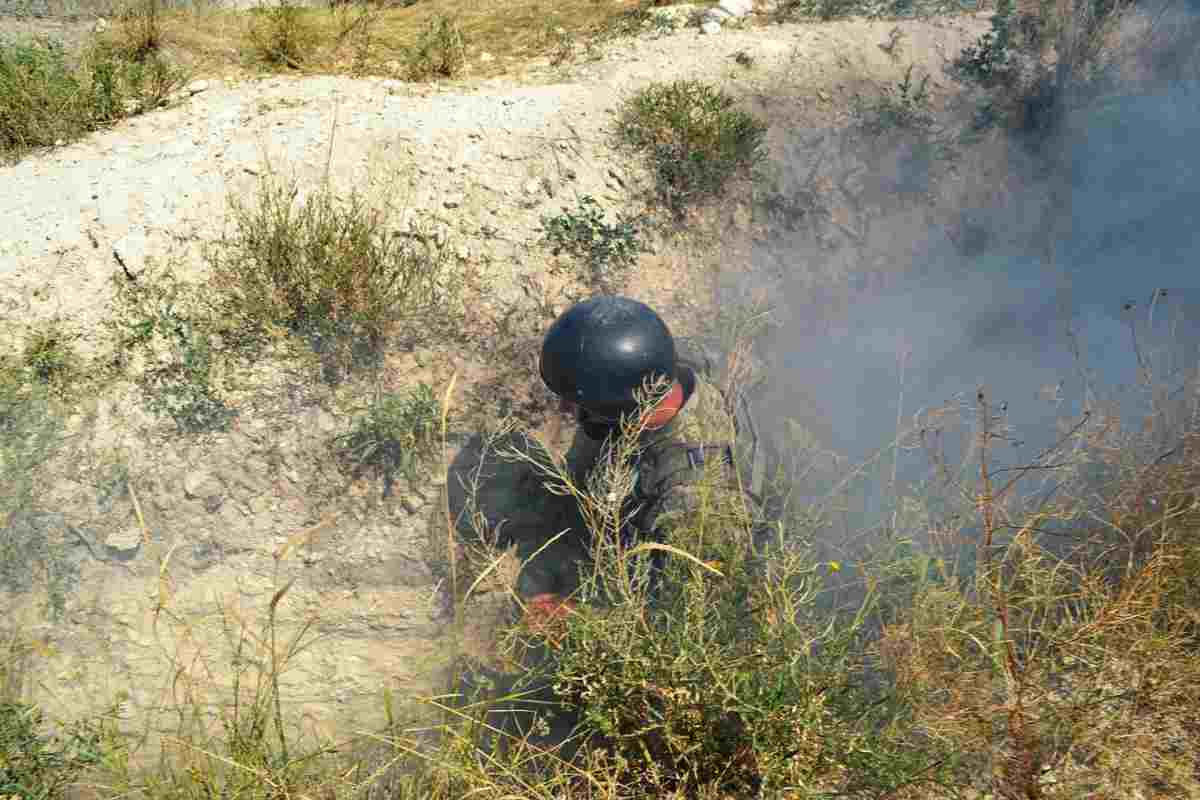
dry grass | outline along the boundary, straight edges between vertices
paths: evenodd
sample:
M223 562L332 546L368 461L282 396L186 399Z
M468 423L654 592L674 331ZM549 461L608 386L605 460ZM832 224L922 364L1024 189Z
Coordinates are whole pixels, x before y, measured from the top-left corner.
M553 59L562 48L564 39L581 43L600 35L642 4L633 0L563 0L550 5L540 0L504 0L483 4L463 4L448 0L426 0L406 8L305 8L300 15L315 41L313 51L301 66L303 73L365 73L403 77L396 64L402 64L425 30L441 16L456 20L464 38L467 66L461 77L481 79L517 74L536 58ZM164 47L175 58L193 68L197 74L241 75L251 68L246 35L252 13L201 7L163 12ZM365 61L356 50L356 36L369 29L370 47ZM365 14L370 18L355 23L356 19ZM480 60L485 53L493 58Z

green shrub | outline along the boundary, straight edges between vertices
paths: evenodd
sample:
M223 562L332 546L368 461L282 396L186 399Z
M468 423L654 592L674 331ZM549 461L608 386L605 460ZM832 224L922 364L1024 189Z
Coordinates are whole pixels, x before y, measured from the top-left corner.
M32 332L23 352L22 359L24 364L40 382L49 385L62 395L71 391L73 380L79 373L80 366L78 357L74 351L72 342L80 338L82 334L66 332L60 320L56 319L50 323Z
M698 81L684 80L666 84L654 84L639 91L625 101L619 113L616 131L621 140L634 150L648 157L659 198L665 206L678 214L692 203L721 194L730 179L758 164L764 156L765 124L746 112L736 109L734 99L721 90Z
M867 101L856 95L853 101L853 111L861 128L872 135L877 135L890 130L926 130L933 124L933 116L929 109L928 74L915 86L912 79L913 66L906 70L905 78L894 87L885 88L880 96L872 101Z
M158 52L164 40L161 11L161 0L129 0L117 17L117 29L119 46L123 54L135 61L142 61L151 55Z
M923 18L956 14L975 10L974 4L969 5L959 0L783 0L776 8L774 15L777 19L786 20L797 18L814 18L827 21L857 16L872 19Z
M455 78L466 68L466 42L457 19L440 13L431 20L407 55L407 75L409 80L422 81L434 78Z
M85 726L72 726L61 736L45 733L45 715L39 710L29 706L5 702L0 704L0 796L17 800L56 800L67 796L67 789L82 772L100 761L100 737Z
M40 39L26 42L0 42L0 150L7 155L17 154L34 147L51 145L58 139L68 140L79 136L87 128L79 99L84 89L82 80L68 65L64 46L55 40Z
M676 17L661 13L650 7L640 5L609 18L598 38L605 40L621 36L633 36L649 31L660 35L672 33L680 26Z
M788 16L810 17L826 21L844 18L864 11L869 4L859 0L787 0L778 10Z
M336 384L345 368L377 364L385 338L401 323L409 323L402 334L409 343L451 324L458 284L449 273L446 252L419 235L403 236L396 230L390 209L374 207L358 191L341 200L324 186L298 203L299 185L270 177L260 182L255 201L231 200L234 231L208 252L216 288L229 297L236 316L269 325L278 325L306 338L324 359L326 380Z
M309 18L309 11L291 0L277 0L271 4L264 3L253 10L247 31L252 53L260 60L273 67L287 66L296 70L302 67L315 44L316 32Z
M542 221L545 241L551 246L553 255L557 256L564 252L576 259L585 270L585 282L590 285L605 286L620 272L634 265L642 248L639 238L639 231L635 220L619 216L615 224L606 224L602 209L593 197L585 195L579 201L575 210L564 208L562 214L555 216L544 216Z
M1010 47L1011 37L1010 30L1014 8L1012 0L999 0L996 10L990 21L991 31L982 35L974 45L966 47L954 61L953 67L960 79L986 85L991 85L1005 76L1012 65Z
M621 487L632 486L630 459L636 451L635 432L627 431L583 486L540 451L506 453L534 465L547 481L547 491L577 499L586 522L592 560L582 566L575 610L564 617L556 633L518 628L508 643L512 661L532 665L513 691L553 685L560 704L574 711L576 741L588 743L585 756L591 785L557 795L582 798L591 787L606 787L613 797L681 797L820 796L821 792L874 797L910 784L939 780L946 755L902 741L886 729L886 722L902 711L886 697L873 696L862 681L861 626L874 600L871 591L862 605L831 613L819 603L827 576L840 565L815 561L803 530L769 530L726 488L720 470L707 470L690 511L672 515L662 542L629 547L620 530L628 512ZM523 757L553 773L555 759L524 751ZM554 706L542 712L544 730ZM523 726L536 732L538 721Z
M121 373L132 366L134 383L139 387L146 408L153 413L170 417L181 431L192 433L225 429L236 414L225 402L222 389L231 386L230 367L243 357L257 353L265 342L265 333L252 321L247 322L201 286L186 283L173 275L170 270L153 268L143 271L135 281L114 274L114 314L104 323L111 333L112 358L108 364Z
M421 383L404 396L389 395L375 400L355 423L352 430L338 438L339 452L356 480L367 468L374 471L384 479L384 497L389 497L395 477L399 474L411 480L416 478L420 467L434 451L437 440L439 416L439 404L430 387Z
M156 107L184 81L184 74L155 55L147 55L140 61L129 60L110 44L98 43L84 52L78 67L72 65L61 42L43 38L20 42L0 42L0 153L10 158L19 157L30 149L71 141L114 121Z

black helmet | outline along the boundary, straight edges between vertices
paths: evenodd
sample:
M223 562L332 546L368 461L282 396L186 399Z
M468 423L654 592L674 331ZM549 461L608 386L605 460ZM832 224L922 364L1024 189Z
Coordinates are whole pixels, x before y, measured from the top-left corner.
M559 397L577 404L593 418L615 421L623 414L637 409L636 393L647 379L659 377L669 380L676 379L676 352L673 338L665 322L647 305L624 296L600 296L575 304L558 317L544 337L540 367L543 381Z

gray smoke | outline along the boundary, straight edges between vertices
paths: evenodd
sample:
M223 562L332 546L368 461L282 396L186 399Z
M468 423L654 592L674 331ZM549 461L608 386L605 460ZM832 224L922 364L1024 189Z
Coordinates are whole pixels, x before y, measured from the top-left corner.
M1059 436L1058 422L1080 415L1089 400L1116 400L1125 419L1137 419L1148 411L1148 391L1139 382L1148 369L1184 407L1197 401L1196 367L1200 364L1200 85L1194 80L1168 78L1149 85L1115 87L1073 114L1057 139L1015 132L1008 138L1007 172L992 179L1006 188L1004 203L964 210L955 231L943 225L913 224L914 215L894 204L874 226L888 235L877 244L831 252L818 234L780 229L752 246L753 287L772 290L778 323L762 346L771 381L756 402L765 427L778 429L783 418L795 418L833 450L856 462L887 446L896 435L897 417L971 397L984 385L993 404L1005 404L1007 421L1029 457ZM890 160L855 153L868 168L865 184L901 195L908 176L929 174L901 143ZM778 184L798 188L813 170L813 148L795 146ZM1051 257L1036 239L1046 213L1062 211ZM796 141L810 143L824 132L796 131ZM913 457L912 475L929 467Z

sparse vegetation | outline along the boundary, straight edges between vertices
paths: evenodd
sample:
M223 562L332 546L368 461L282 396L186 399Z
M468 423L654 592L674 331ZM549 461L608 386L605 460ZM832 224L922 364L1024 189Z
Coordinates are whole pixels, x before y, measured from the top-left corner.
M52 387L59 395L65 395L71 391L73 382L80 369L80 360L71 343L80 338L80 333L68 331L61 319L56 319L48 324L31 332L22 356L23 365L29 369L37 380Z
M447 255L419 225L407 235L396 229L393 208L372 206L357 189L345 198L336 197L327 185L301 199L298 184L271 176L260 182L254 200L231 199L234 231L208 254L214 273L214 284L227 294L237 317L282 327L309 340L324 360L325 377L332 383L338 382L346 368L369 366L377 361L386 336L396 334L404 342L414 342L433 330L435 320L449 326L457 314L457 283L447 268Z
M376 397L361 417L356 420L351 431L339 437L338 448L354 479L370 468L384 480L383 497L390 496L395 478L399 475L413 481L418 480L420 468L427 465L438 441L439 404L428 384L419 384L404 395L389 394Z
M954 62L954 67L961 78L985 85L991 85L1002 78L1013 65L1009 48L1010 42L1010 25L1013 17L1014 7L1012 0L1000 0L990 22L992 30L980 37L976 44L965 48Z
M572 60L577 50L577 43L575 37L562 26L557 19L553 18L547 22L544 30L545 44L549 52L550 63L554 66L559 66Z
M130 0L117 16L118 46L123 55L135 61L143 61L159 51L164 41L163 18L161 0Z
M647 158L655 178L658 200L677 215L694 203L720 194L732 178L753 168L764 156L765 124L750 114L736 108L734 98L722 90L701 82L688 80L648 86L627 99L620 110L616 131L621 141Z
M678 27L678 22L676 18L668 14L657 12L653 9L644 5L638 5L611 18L604 27L601 33L601 38L612 38L618 36L632 36L648 31L660 34L667 34L675 31Z
M443 78L454 78L459 76L466 66L466 40L457 17L445 15L439 15L431 20L407 55L408 79L416 81Z
M785 20L811 18L827 21L855 16L861 16L871 19L887 19L921 17L958 13L971 8L959 0L785 0L776 7L775 18Z
M607 286L622 272L634 265L643 246L640 241L637 220L620 217L612 224L605 222L603 210L592 196L582 196L575 209L564 208L562 214L544 217L542 221L545 239L555 256L565 253L574 258L582 269L585 284L592 286Z
M82 55L79 66L72 64L62 44L52 39L41 38L24 41L0 41L0 155L9 159L21 157L31 149L69 142L120 119L158 106L183 82L183 73L151 53L138 60L129 59L112 45L98 41Z
M861 128L872 136L895 130L926 130L933 122L933 116L929 107L928 74L915 84L912 77L913 68L910 64L903 80L894 87L886 87L880 96L872 100L866 100L856 94L853 101L853 111Z
M312 11L291 0L263 0L262 4L253 10L247 29L247 36L253 53L265 63L273 67L303 68L317 43L317 32L311 21Z
M1193 600L1164 606L1164 600L1187 582L1179 558L1194 536L1195 505L1185 494L1145 515L1127 515L1120 468L1100 491L1104 501L1099 510L1084 498L1097 491L1094 468L1082 468L1090 457L1108 461L1100 442L1081 447L1078 440L1105 423L1084 417L1041 461L999 475L993 451L999 422L983 391L978 398L980 421L972 443L978 464L971 490L978 503L970 517L953 505L929 521L933 546L915 577L915 595L884 626L878 649L900 692L916 699L914 723L943 743L990 742L962 751L998 795L1025 798L1078 796L1090 792L1126 796L1154 788L1171 796L1188 796L1197 790L1195 749L1181 748L1183 732L1196 726L1194 714L1175 710L1193 707L1198 691ZM1152 483L1139 482L1137 503L1186 483L1197 462L1186 456L1168 467L1152 469ZM1018 484L1041 482L1050 468L1064 485L1054 500L1036 503L1015 493ZM1193 434L1182 434L1180 453L1190 452ZM1094 519L1110 518L1114 527L1095 530ZM1126 453L1144 451L1135 441L1125 441ZM962 548L974 539L975 552Z
M963 82L978 85L989 90L988 113L977 117L975 127L1002 122L1043 139L1054 128L1057 115L1066 109L1067 95L1074 104L1089 102L1112 93L1118 53L1110 45L1122 20L1126 19L1135 4L1117 1L1070 5L1065 9L1073 18L1061 17L1063 9L1043 2L1035 13L1020 13L1012 0L1000 0L990 22L992 30L980 37L976 44L966 47L954 61L952 72ZM1047 66L1046 52L1053 48L1055 65Z
M45 589L48 615L53 619L61 612L64 594L75 577L77 567L64 555L68 543L60 520L38 506L39 468L57 453L62 445L63 414L49 387L13 358L0 356L0 586L11 592L28 592L36 587Z
M186 704L168 743L151 757L162 760L148 775L134 759L143 743L139 737L122 736L113 731L111 720L99 720L110 755L106 760L104 774L114 795L137 790L155 797L237 797L260 800L308 791L318 793L344 786L350 774L336 769L335 750L308 738L284 712L281 684L295 664L319 637L312 616L291 628L281 622L281 608L294 584L279 580L279 567L303 541L303 537L294 537L274 550L275 574L268 597L253 618L234 608L220 609L227 652L205 654L207 663L229 670L229 684L222 694L222 702L214 707L196 701L200 690L186 674L179 677L180 689L194 702ZM188 630L189 620L165 603L157 609L163 624Z
M74 725L61 736L48 733L44 714L37 708L11 702L0 702L0 789L5 797L17 800L55 800L64 796L69 786L87 769L100 761L100 735L84 726Z
M652 582L653 545L623 543L623 486L629 486L638 430L631 426L604 465L581 486L553 462L538 463L554 492L568 493L580 502L594 543L575 612L566 616L565 633L532 682L555 686L579 715L578 738L594 747L591 777L619 797L746 797L784 792L887 791L917 782L937 782L940 753L924 753L873 727L895 707L877 705L874 713L861 713L874 701L860 685L861 651L854 648L872 600L834 620L818 607L824 577L841 565L817 563L804 543L806 531L776 529L768 535L742 495L720 487L721 470L706 469L700 507L672 520L663 545L669 549L660 576Z
M201 287L177 279L169 270L150 269L134 281L114 274L114 315L106 324L112 335L113 355L109 364L119 375L130 369L148 410L170 417L181 431L192 433L224 429L236 414L226 403L224 389L228 388L229 368L240 348L253 349L261 344L260 332L244 328L236 333L221 312L204 301Z

